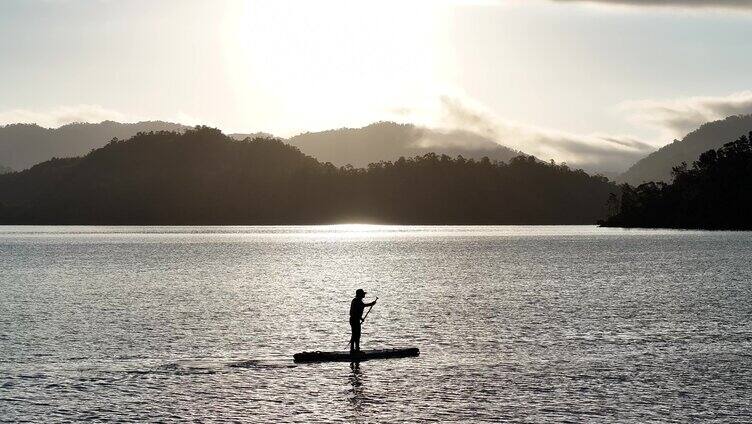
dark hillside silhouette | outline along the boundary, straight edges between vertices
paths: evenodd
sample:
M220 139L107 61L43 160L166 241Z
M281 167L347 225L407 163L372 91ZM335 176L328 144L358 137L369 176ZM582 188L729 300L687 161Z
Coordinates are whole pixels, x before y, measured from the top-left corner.
M96 124L86 123L74 123L51 129L42 127L35 124L15 124L0 126L0 164L16 170L23 170L37 163L48 160L54 157L76 157L87 153L92 149L101 147L112 138L126 139L139 132L158 131L162 130L171 131L180 131L190 128L183 125L159 121L149 121L134 123L121 123L110 121L105 121Z
M752 115L743 115L739 116L732 116L725 119L704 124L694 131L690 133L681 140L676 140L637 162L620 176L617 181L628 183L634 186L650 181L661 182L670 182L672 178L672 168L684 162L690 163L698 158L700 154L710 149L716 149L721 147L724 140L731 140L748 131L752 126Z
M709 150L701 154L690 169L685 163L673 169L674 180L671 184L651 182L635 187L626 184L622 186L622 194L620 199L612 198L611 202L616 214L604 222L604 226L666 228L709 229L752 229L752 199L749 194L752 187L752 133L715 150Z
M370 165L365 169L324 164L275 139L248 139L237 142L214 128L201 127L182 134L167 132L142 133L127 141L115 140L83 157L51 160L21 172L0 176L0 223L101 224L289 224L355 222L446 224L589 224L604 216L604 203L616 187L606 179L523 156L512 159L509 164L483 159L478 161L433 154Z
M399 124L392 122L378 122L362 128L346 128L317 132L303 133L285 141L298 148L304 153L312 156L323 162L330 162L337 166L352 165L356 167L364 167L371 163L383 161L394 161L402 157L420 156L429 153L443 154L479 160L488 156L491 160L506 161L523 153L498 144L492 140L471 132L463 131L452 131L444 132L408 124Z
M442 132L409 124L398 124L390 122L380 122L361 128L349 128L302 134L289 139L279 138L284 142L296 146L303 152L323 162L331 162L336 166L352 165L358 167L364 167L373 162L396 160L401 157L411 157L433 153L477 159L488 156L491 160L508 161L522 153L500 145L493 141L474 133L463 131ZM0 126L0 166L5 166L13 170L23 170L37 163L54 158L74 157L86 154L93 149L101 147L112 138L127 139L140 132L161 131L183 131L189 127L180 124L158 121L150 121L134 123L123 123L105 121L97 124L76 123L50 129L33 124L16 124ZM258 132L249 134L229 134L236 140L275 137L268 133Z

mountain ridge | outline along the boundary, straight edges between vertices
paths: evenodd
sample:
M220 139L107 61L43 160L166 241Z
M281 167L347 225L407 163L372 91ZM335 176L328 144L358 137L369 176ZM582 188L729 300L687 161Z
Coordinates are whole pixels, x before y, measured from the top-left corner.
M55 157L72 157L82 155L93 149L104 146L110 139L115 138L123 139L131 137L139 132L158 131L162 130L183 131L191 127L180 124L163 121L142 121L134 123L122 123L108 120L97 123L69 123L56 128L47 128L36 124L22 123L17 123L0 126L0 165L16 170L22 170Z
M706 123L689 133L680 140L676 140L641 159L634 164L626 171L617 177L616 181L628 183L635 186L646 182L670 182L673 178L671 174L673 167L679 166L685 161L689 166L703 153L708 150L721 148L725 143L732 141L749 132L752 128L752 115L734 115L723 119Z
M358 128L344 128L302 133L289 138L278 137L265 132L229 134L233 138L240 140L247 138L277 138L324 162L330 162L338 166L351 165L355 167L362 167L375 162L396 160L400 157L420 156L431 152L479 160L484 156L494 160L506 161L525 153L500 145L492 140L468 131L431 129L411 124L401 124L385 121L381 121ZM55 157L74 157L103 146L112 138L126 139L140 132L161 131L184 131L190 127L182 124L164 121L142 121L134 123L122 123L114 121L103 121L99 123L69 123L56 128L48 128L35 124L17 123L0 126L0 166L7 170L22 170Z

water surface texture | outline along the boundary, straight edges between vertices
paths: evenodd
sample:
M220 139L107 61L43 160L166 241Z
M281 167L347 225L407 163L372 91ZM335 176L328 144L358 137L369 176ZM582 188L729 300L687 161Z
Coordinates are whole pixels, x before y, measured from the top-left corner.
M748 422L752 413L752 233L599 229L594 227L412 227L326 226L318 227L0 227L0 421L64 421L391 422L511 421L523 422L690 422L695 421ZM365 362L353 370L348 363L294 365L291 354L304 350L344 350L348 344L348 303L359 286L380 299L363 326L363 348L418 346L421 357Z

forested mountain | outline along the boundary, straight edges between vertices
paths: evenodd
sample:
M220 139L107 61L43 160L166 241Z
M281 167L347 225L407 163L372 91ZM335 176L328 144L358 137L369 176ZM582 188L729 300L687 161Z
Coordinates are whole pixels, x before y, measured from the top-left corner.
M42 127L35 124L13 124L0 127L0 164L16 170L22 170L40 162L48 160L54 157L70 157L83 155L92 149L101 147L114 137L122 139L129 138L139 132L157 131L161 130L174 131L180 131L189 128L182 125L160 121L149 121L134 123L121 123L110 121L105 121L97 124L85 123L74 123L51 129Z
M626 184L622 186L621 198L612 197L610 201L617 213L602 224L608 226L631 227L715 229L752 229L752 198L749 194L752 188L752 133L733 142L725 144L722 148L703 152L690 168L685 164L674 168L674 181L670 184L660 182L643 184L635 188Z
M379 122L360 128L345 128L320 132L311 132L298 135L285 141L297 147L304 153L312 156L323 162L330 162L337 166L352 165L356 167L363 167L374 162L396 160L400 157L412 157L432 153L476 159L487 157L493 160L506 161L523 153L500 145L493 141L471 132L461 131L452 131L444 132L408 124L399 124L392 122Z
M367 222L415 224L592 224L605 214L604 206L609 195L616 187L606 179L523 156L512 159L509 164L483 159L479 161L429 154L414 158L373 164L363 169L324 164L275 139L250 139L236 141L214 129L202 127L184 133L158 132L138 135L127 141L113 141L83 157L50 160L24 171L0 176L0 223L101 224L281 224Z
M369 163L421 155L432 152L477 159L488 157L493 160L506 161L522 153L497 144L491 140L470 132L458 131L443 132L407 124L398 124L390 122L380 122L362 128L350 129L349 128L302 134L283 141L297 147L304 153L312 156L323 162L331 162L339 167L349 164L358 167L364 167ZM35 164L55 157L62 158L83 155L92 149L101 147L112 138L127 139L139 132L162 131L183 131L189 127L179 124L160 121L149 121L129 124L110 121L105 121L97 124L75 123L51 129L41 127L35 124L16 124L0 126L0 165L17 170L25 169ZM247 138L271 138L271 134L258 132L249 134L230 134L232 138L239 140Z
M683 162L692 163L702 153L710 149L715 149L721 147L724 140L733 140L746 133L752 126L752 115L742 115L740 116L732 116L725 119L704 124L696 130L690 133L681 140L676 140L637 162L621 175L616 180L634 185L638 185L645 182L656 181L670 182L672 178L672 169Z

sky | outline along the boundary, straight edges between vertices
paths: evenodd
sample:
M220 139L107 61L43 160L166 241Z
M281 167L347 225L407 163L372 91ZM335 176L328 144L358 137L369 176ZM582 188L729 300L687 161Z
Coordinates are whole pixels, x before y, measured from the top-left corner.
M266 132L285 137L308 131L361 126L386 119L444 129L471 130L538 157L609 172L623 170L645 154L680 137L705 122L740 113L752 113L752 58L748 53L752 37L752 0L412 0L391 1L79 0L3 0L0 11L0 123L35 122L51 128L71 122L160 120L215 126L227 132Z

